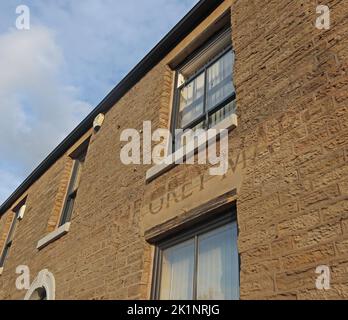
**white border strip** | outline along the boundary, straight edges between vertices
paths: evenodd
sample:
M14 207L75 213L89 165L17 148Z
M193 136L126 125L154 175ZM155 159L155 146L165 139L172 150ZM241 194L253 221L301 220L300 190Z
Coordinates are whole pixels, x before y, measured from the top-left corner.
M69 232L70 227L71 223L67 223L65 224L49 234L45 236L45 237L38 241L37 248L39 250L40 250L45 247L49 244L60 238Z
M156 165L149 169L146 174L146 181L147 183L155 179L169 170L178 164L173 163L169 164L163 163L164 164ZM219 135L218 131L225 129L230 130L235 129L238 125L238 119L236 114L233 114L228 117L212 128L210 129L214 129L217 131L217 135ZM193 153L191 152L195 150L186 150L186 154L183 154L183 148L178 150L173 154L168 156L168 163L170 159L177 159L181 160L188 154ZM200 144L194 149L198 149L203 144ZM178 158L176 157L177 154L182 155L184 155ZM211 139L215 138L217 136L213 136ZM205 141L204 144L208 142Z

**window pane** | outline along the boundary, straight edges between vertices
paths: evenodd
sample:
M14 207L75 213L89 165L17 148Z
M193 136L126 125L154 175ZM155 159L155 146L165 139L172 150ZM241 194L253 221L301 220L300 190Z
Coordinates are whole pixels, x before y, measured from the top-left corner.
M5 245L5 246L2 253L0 260L0 268L4 266L5 261L9 252L11 245Z
M79 159L76 159L74 162L74 166L72 175L71 180L71 184L70 191L72 191L77 190L80 182L81 174L83 168L84 162L84 158L83 161Z
M64 208L60 223L59 225L61 226L70 221L72 214L74 206L75 198L75 194L74 194L70 196L69 195L67 201Z
M194 262L194 240L191 240L163 251L162 270L161 280L160 297L161 300L191 300L193 297L193 284Z
M204 128L205 121L202 121L195 126L189 129L187 129L182 132L178 133L175 137L175 150L177 150L184 146L186 146L188 143L189 138L191 138L191 134L189 134L189 132L194 134L199 130L205 129Z
M239 261L237 245L237 225L234 223L206 234L199 237L198 277L197 282L197 296L198 300L239 300Z
M59 225L60 227L71 220L71 216L73 212L74 204L79 185L81 177L81 175L83 167L85 160L86 154L84 151L84 153L74 160L73 170L72 172L71 179L69 183L68 193L66 201L61 218Z
M17 211L14 215L12 223L8 234L6 242L8 243L13 241L14 233L18 219L18 213Z
M208 69L207 74L208 79L207 90L207 109L210 110L215 107L225 99L234 93L233 78L233 63L234 55L232 51L229 51Z
M225 106L214 113L209 117L209 127L211 128L215 126L232 114L236 113L236 102L237 101L233 100Z
M182 128L186 126L193 121L203 114L204 110L204 88L205 84L204 73L203 73L188 84L188 85L181 89L180 94L180 106L179 127Z

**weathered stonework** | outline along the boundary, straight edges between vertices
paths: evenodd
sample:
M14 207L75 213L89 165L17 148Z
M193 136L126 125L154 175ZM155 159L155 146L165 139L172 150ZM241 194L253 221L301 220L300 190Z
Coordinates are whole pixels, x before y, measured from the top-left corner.
M147 239L166 228L173 228L196 214L205 214L194 209L230 192L228 198L231 204L236 204L239 229L239 250L241 258L241 299L348 299L348 124L348 79L347 75L348 57L348 2L343 0L327 0L325 4L331 8L331 30L317 30L315 26L317 0L271 0L226 0L167 56L127 93L105 116L105 121L98 133L90 132L91 138L69 233L40 251L36 249L37 242L56 227L59 217L69 178L68 153L58 161L27 190L26 215L18 225L13 245L0 280L0 299L23 299L26 292L15 288L16 265L29 265L32 281L41 269L47 269L55 275L57 299L149 299L152 279L153 246ZM170 121L174 75L168 64L229 8L231 12L233 45L236 54L235 77L239 126L230 133L229 172L223 177L208 176L208 166L177 166L150 183L145 182L146 173L150 166L124 166L118 157L121 149L120 134L126 128L142 129L143 121L152 121L153 128L167 128ZM331 291L320 291L315 288L315 268L320 265L329 265L332 273ZM10 210L0 217L0 246L2 247L12 214Z

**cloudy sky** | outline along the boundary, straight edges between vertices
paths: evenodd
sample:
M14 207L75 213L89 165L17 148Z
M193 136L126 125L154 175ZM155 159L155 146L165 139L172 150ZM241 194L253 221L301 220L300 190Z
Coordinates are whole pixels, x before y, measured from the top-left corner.
M199 1L197 0L32 0L0 0L0 192L1 204L30 173L53 149L105 96L156 43ZM16 9L17 5L27 5L30 10L30 31L16 29Z

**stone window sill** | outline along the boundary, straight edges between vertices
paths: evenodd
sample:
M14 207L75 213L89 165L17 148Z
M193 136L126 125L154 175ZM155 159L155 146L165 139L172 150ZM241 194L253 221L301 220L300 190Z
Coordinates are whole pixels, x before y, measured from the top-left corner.
M163 174L167 172L177 165L177 164L174 163L170 164L164 163L162 164L156 165L147 171L146 176L146 183L148 183L154 180ZM238 121L237 116L236 114L232 114L221 122L212 128L213 129L219 130L226 129L230 131L234 129L238 126ZM178 154L183 154L183 148L177 151L173 154L168 156L169 159L177 159L182 160L185 156L185 155L181 157L176 158L175 155ZM195 150L186 150L186 154L192 153L192 151L198 150L201 145L197 145L199 146L196 146ZM220 134L218 133L217 132L216 136L211 137L211 140Z
M40 250L42 249L51 243L59 239L65 235L69 232L71 223L66 223L54 231L50 233L40 240L37 245L37 249Z
M3 272L3 268L0 268L0 274L1 276Z

